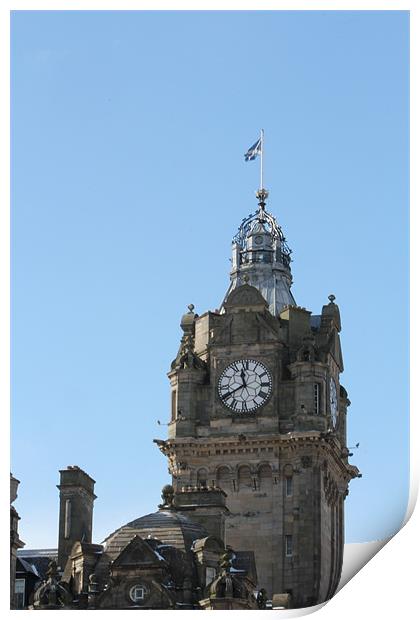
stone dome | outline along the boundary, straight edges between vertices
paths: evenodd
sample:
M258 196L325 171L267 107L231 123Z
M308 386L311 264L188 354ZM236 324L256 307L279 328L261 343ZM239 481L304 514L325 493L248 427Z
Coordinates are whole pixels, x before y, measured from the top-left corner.
M133 538L137 535L144 539L154 538L164 543L186 552L190 552L192 544L195 540L207 537L208 533L204 527L188 518L182 514L174 510L158 510L160 511L143 516L132 521L121 527L111 534L103 541L104 547L104 552L114 560Z

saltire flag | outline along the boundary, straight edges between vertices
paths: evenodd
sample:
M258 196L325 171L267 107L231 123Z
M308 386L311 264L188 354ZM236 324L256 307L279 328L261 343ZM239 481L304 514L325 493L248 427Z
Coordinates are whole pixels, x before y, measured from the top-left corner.
M261 154L261 137L260 137L255 144L252 145L245 154L244 157L245 157L245 161L251 161L256 159L257 155Z

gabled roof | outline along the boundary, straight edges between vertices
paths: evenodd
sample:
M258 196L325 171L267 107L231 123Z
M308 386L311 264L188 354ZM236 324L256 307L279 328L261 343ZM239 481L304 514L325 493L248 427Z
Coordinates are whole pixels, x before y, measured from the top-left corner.
M232 290L225 301L224 306L227 312L234 308L236 309L249 308L262 310L268 306L268 303L258 289L248 284L244 284Z
M131 565L142 566L159 565L162 563L167 564L163 557L157 552L144 540L140 536L136 535L134 537L122 551L118 557L114 561L112 567L133 566Z

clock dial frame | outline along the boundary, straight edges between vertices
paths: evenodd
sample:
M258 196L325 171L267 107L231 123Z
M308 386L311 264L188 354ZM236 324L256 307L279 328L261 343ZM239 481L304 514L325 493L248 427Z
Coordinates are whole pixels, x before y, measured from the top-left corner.
M330 411L331 421L334 428L337 424L338 416L338 408L337 393L337 389L336 382L332 376L330 379Z
M240 359L231 363L224 369L219 378L218 385L218 391L219 397L224 405L229 409L235 413L244 414L255 411L267 403L272 393L272 379L270 371L263 363L253 359Z

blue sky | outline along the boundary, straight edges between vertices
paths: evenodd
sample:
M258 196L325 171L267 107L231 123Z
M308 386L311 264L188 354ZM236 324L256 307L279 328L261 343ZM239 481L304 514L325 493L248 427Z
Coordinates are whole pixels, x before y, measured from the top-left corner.
M353 458L364 477L351 483L346 505L347 542L377 540L396 532L405 514L409 482L408 349L408 147L409 13L396 11L290 12L17 12L12 14L12 235L12 425L12 472L22 482L16 505L21 516L20 533L28 547L55 547L57 540L59 469L77 463L97 480L94 525L96 543L125 522L155 509L160 500L160 488L169 481L166 462L151 440L167 433L157 422L169 420L169 385L166 374L179 346L179 319L191 302L199 313L218 307L228 286L230 242L242 218L255 209L259 162L244 163L243 154L265 128L265 181L270 193L268 208L276 216L293 251L293 292L298 304L318 314L332 292L340 306L345 370L341 378L352 402L348 417L349 446L361 443Z

